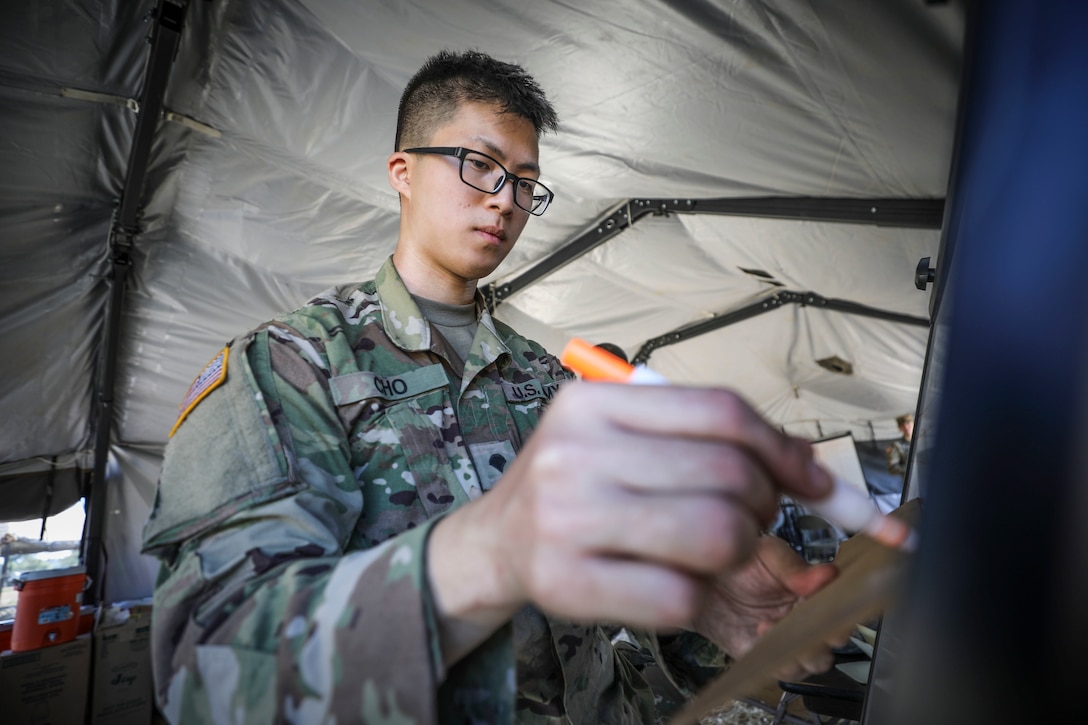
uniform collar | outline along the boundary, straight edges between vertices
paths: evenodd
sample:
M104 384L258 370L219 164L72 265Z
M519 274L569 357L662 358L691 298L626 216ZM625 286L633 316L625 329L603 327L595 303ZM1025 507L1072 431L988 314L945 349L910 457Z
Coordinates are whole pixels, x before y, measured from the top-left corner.
M434 342L431 328L397 271L390 255L375 276L375 287L381 303L383 321L387 336L404 351L419 351L430 350ZM497 332L493 319L484 302L482 294L476 289L475 300L479 323L470 354L484 364L491 364L504 353L510 353L509 349Z

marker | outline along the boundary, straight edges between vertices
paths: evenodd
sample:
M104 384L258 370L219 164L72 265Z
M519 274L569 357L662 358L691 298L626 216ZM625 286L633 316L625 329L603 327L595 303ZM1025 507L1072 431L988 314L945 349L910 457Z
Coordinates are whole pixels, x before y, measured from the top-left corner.
M664 376L643 365L633 366L615 355L578 338L571 338L561 354L560 359L563 364L581 375L583 379L634 384L651 384L664 385L669 383Z
M899 519L883 515L864 494L854 487L834 478L832 490L828 497L818 500L804 500L793 497L806 508L823 517L849 533L862 532L889 547L909 551L916 549L917 536L910 526ZM633 366L618 357L579 338L572 338L561 353L559 361L588 380L640 384L669 384L665 377L645 366Z

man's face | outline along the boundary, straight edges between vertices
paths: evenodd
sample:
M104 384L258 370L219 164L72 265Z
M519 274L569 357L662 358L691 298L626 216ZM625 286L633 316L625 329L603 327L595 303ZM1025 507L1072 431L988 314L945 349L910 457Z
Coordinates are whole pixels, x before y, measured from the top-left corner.
M513 183L507 181L497 194L487 194L460 181L459 158L427 154L405 154L408 184L402 195L402 215L407 215L400 242L411 253L434 270L460 281L475 281L492 273L505 258L519 237L530 215L513 202ZM519 116L497 113L491 105L466 102L451 121L437 130L427 145L469 148L489 155L500 161L507 170L520 177L535 178L539 176L537 136L531 121Z

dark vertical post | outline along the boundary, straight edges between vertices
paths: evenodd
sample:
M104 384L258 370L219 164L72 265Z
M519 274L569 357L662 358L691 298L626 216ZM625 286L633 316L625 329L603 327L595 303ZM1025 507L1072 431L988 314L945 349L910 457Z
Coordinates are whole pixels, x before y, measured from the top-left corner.
M104 555L102 537L107 492L105 480L113 423L115 379L120 338L120 329L134 237L139 233L139 211L152 143L159 123L168 82L183 24L186 7L167 0L161 0L156 8L137 121L130 152L124 185L110 233L110 248L112 269L96 395L94 472L87 493L87 519L81 557L93 586L87 593L87 603L98 603L104 591Z
M941 380L932 461L925 486L922 540L903 610L906 633L889 706L877 725L989 725L1073 722L1084 718L1074 712L1086 648L1086 548L1088 485L1084 456L1088 394L1088 152L1088 5L1060 0L989 0L978 8L963 148L951 203L959 207L958 239L944 302L951 304Z

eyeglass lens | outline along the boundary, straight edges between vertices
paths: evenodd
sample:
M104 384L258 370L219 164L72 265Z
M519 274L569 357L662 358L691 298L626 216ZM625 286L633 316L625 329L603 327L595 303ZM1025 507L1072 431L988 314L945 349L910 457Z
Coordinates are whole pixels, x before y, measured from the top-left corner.
M463 181L473 187L488 193L496 193L506 181L507 170L488 156L468 150L463 157L461 167L461 176ZM549 201L549 193L545 187L530 179L518 179L515 183L515 203L521 208L536 214L542 213Z

